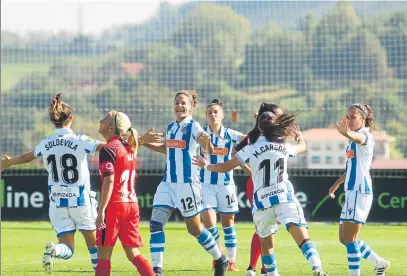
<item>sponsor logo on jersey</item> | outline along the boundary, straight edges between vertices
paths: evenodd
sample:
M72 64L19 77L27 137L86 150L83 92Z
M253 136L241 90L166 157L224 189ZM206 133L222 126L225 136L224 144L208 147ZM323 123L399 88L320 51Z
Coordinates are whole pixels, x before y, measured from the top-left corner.
M186 141L184 140L166 140L166 147L169 148L173 148L184 149L186 146Z
M212 153L213 155L217 155L224 156L228 154L228 150L227 148L223 148L215 147Z
M350 150L347 150L346 154L348 159L351 159L355 157L355 153L354 153L353 149L348 149Z

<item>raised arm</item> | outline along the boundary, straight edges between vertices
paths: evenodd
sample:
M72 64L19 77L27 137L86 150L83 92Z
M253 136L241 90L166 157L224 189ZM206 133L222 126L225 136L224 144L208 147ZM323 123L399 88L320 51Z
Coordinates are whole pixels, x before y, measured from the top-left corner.
M5 159L1 161L0 169L1 171L2 172L12 166L22 164L28 163L34 160L35 159L34 155L34 151L30 151L18 156L11 158L11 157L7 155L3 155L3 156Z
M138 136L138 141L139 145L142 145L156 152L163 153L161 154L166 154L165 138L161 137L165 134L161 133L154 133L154 128L151 128L150 130L146 132L147 133L142 136Z
M154 143L148 144L150 143L143 143L142 145L149 149L154 151L157 152L164 154L166 154L166 148L165 144L160 144Z
M355 132L350 130L348 123L348 119L344 116L342 116L339 121L339 123L336 123L337 129L340 133L348 139L359 144L361 144L365 143L366 139L366 136Z
M306 145L303 135L301 131L298 126L296 126L295 137L297 144L298 145L295 145L296 154L299 154L305 152L307 148Z

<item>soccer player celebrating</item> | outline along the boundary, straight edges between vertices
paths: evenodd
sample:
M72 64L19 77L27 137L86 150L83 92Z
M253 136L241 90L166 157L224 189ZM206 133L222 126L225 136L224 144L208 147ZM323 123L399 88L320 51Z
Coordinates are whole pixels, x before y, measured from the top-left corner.
M219 232L216 226L216 211L220 213L221 222L225 236L225 246L227 250L227 255L229 259L229 271L238 271L236 264L237 240L234 222L234 216L238 211L238 207L235 184L233 178L233 170L225 173L220 173L212 172L200 169L200 180L202 188L204 208L202 215L204 225L213 236L219 245ZM211 164L223 163L231 159L232 150L235 144L245 137L242 133L225 127L221 124L224 118L223 105L219 99L215 99L207 106L206 113L208 124L202 129L210 135L211 142L214 147L212 154L205 154L205 150L201 149L201 156L208 158Z
M141 254L139 250L143 243L139 230L139 209L135 190L136 168L136 156L138 144L145 142L161 142L160 138L157 134L150 131L142 137L138 137L135 129L131 127L131 123L127 115L121 112L115 111L110 111L106 115L100 122L99 133L106 139L107 143L100 153L99 158L99 168L102 180L102 184L100 204L96 222L97 229L98 263L95 276L109 276L111 269L110 261L114 245L119 236L128 260L134 265L142 276L155 276L152 268L148 262Z
M373 200L372 181L369 173L372 160L375 141L373 136L370 131L374 125L374 114L372 110L368 105L362 104L353 104L347 110L346 116L340 118L337 128L339 132L349 140L349 143L346 151L347 159L346 171L335 183L329 190L329 195L334 198L334 194L341 184L344 183L345 199L340 217L339 234L340 241L346 246L347 251L349 271L351 276L356 276L360 275L360 269L361 257L365 258L375 266L374 270L377 275L385 275L385 271L389 268L390 262L381 258L363 241L358 238L362 225L366 222Z
M203 148L210 154L213 152L213 145L211 144L209 135L203 130L199 123L193 120L191 114L198 101L198 94L193 90L182 90L176 93L173 106L175 115L175 120L168 125L166 136L166 141L164 145L149 144L145 144L149 149L166 154L166 168L164 177L161 183L160 183L154 196L152 216L150 222L150 248L154 269L156 276L162 276L163 255L165 243L164 226L175 208L179 209L185 221L189 233L194 236L204 249L212 256L215 261L215 276L223 276L228 266L228 259L223 256L219 247L211 233L201 225L200 214L203 208L201 186L199 180L199 169L192 164L192 158L196 153L199 145Z
M278 117L272 112L265 112L259 118L259 126L262 136L253 144L247 146L241 150L228 162L210 165L208 161L199 156L194 158L193 163L208 170L218 172L226 172L238 166L244 165L248 162L251 170L254 184L253 209L253 220L256 227L256 231L260 238L262 258L268 276L278 276L273 237L278 229L276 220L285 225L306 258L312 267L312 275L326 275L322 270L320 257L314 244L310 241L302 209L294 194L294 190L287 173L287 157L306 151L306 146L301 133L296 125L295 115L285 114ZM285 142L290 137L295 137L298 145L292 146Z
M281 108L274 104L262 103L259 108L258 112L254 114L255 124L254 128L249 132L245 139L244 139L235 147L234 151L238 151L246 146L251 143L250 141L256 142L259 137L261 133L258 126L259 124L259 116L268 111L274 113L278 118L283 112ZM258 260L261 254L261 249L259 236L254 232L251 243L250 258L250 262L246 272L246 276L256 276L256 268ZM246 185L246 193L249 201L252 206L253 204L253 180L250 175ZM261 272L261 276L268 275L264 266L262 264Z
M54 258L66 260L70 259L74 252L74 234L77 227L84 237L91 257L92 266L96 268L97 258L96 237L95 233L96 227L95 223L96 215L96 193L90 189L90 180L87 159L87 154L93 154L101 149L105 143L81 134L75 134L71 129L73 118L71 107L60 99L61 94L57 94L48 108L49 119L56 128L53 134L47 137L38 144L34 150L13 158L5 155L6 159L1 161L1 172L13 165L28 163L38 157L42 157L49 175L48 180L48 187L50 203L49 208L49 215L51 223L57 235L58 241L57 245L51 242L46 244L42 262L45 271L50 274L54 267Z

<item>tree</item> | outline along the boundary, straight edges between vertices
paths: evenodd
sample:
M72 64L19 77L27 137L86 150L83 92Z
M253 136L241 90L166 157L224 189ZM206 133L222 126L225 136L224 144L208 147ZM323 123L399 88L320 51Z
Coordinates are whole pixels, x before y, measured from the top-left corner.
M171 36L171 41L174 46L178 48L183 48L189 45L194 48L199 59L199 64L204 78L214 79L230 81L238 72L238 61L243 57L245 45L250 37L250 24L248 20L243 17L238 15L229 7L224 7L202 4L195 10L189 13L175 28Z

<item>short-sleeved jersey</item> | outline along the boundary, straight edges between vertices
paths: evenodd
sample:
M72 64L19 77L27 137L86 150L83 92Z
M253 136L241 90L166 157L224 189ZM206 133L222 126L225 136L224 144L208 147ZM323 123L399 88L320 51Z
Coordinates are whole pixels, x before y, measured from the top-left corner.
M136 156L127 143L118 137L113 137L102 149L99 155L99 171L101 176L102 184L105 176L114 175L114 184L112 194L109 203L116 202L137 202L137 198L135 190L136 168Z
M287 202L294 202L295 197L293 187L291 183L288 179L287 166L287 161L288 157L297 155L295 149L293 146L286 143L276 143L270 142L262 135L255 143L245 147L237 153L235 157L243 164L248 163L251 170L254 185L253 206L253 210L268 208L280 203Z
M373 152L375 141L373 136L368 128L363 128L355 132L366 138L362 144L358 144L350 140L346 152L347 157L346 172L346 176L344 188L346 190L353 190L358 191L362 193L372 193L372 182L370 174L370 169L373 157Z
M196 156L198 145L197 140L203 130L199 123L193 120L191 116L189 116L180 122L173 121L168 126L166 136L166 167L163 182L170 183L191 183L199 180L198 177L198 168L192 164L192 156Z
M204 153L205 151L200 147L200 155L205 158L209 160L210 164L215 164L227 162L231 159L232 150L234 146L244 135L237 131L222 126L219 131L217 136L212 132L209 126L206 126L202 129L210 135L211 141L214 147L213 153L209 155ZM233 170L223 173L212 172L204 169L200 169L200 182L203 183L215 185L225 185L234 184L233 175Z
M90 179L87 158L88 153L93 155L97 148L99 141L85 135L75 134L70 128L60 128L55 130L51 136L47 137L36 146L34 152L34 157L42 157L48 173L48 190L50 200L54 201L58 207L87 206L92 203L89 197L90 187Z

